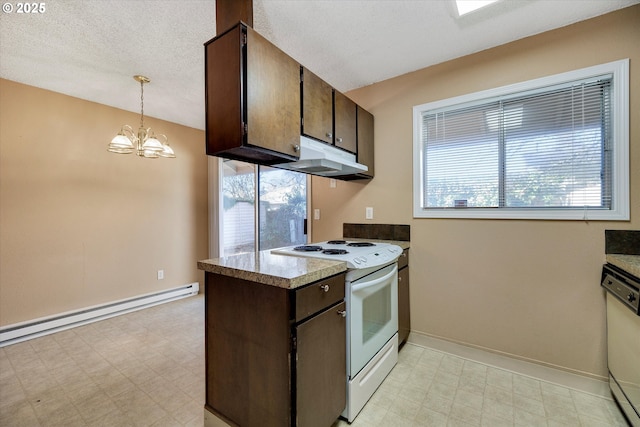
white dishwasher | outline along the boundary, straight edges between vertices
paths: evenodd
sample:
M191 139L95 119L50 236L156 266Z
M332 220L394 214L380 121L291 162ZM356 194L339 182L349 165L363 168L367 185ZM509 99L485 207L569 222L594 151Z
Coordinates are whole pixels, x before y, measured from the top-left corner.
M606 289L607 323L607 338L609 381L611 391L627 418L633 427L640 427L640 311L639 307L640 293L640 280L626 272L610 264L606 264L603 268L601 285Z

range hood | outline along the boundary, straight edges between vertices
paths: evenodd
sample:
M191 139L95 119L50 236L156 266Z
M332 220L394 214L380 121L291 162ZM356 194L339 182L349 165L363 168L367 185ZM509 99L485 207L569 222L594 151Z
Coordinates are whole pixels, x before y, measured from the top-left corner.
M368 167L356 162L356 155L324 143L314 140L304 136L300 136L300 143L299 160L291 162L277 164L272 166L284 169L305 173L329 177L337 177L345 175L351 175L368 171Z

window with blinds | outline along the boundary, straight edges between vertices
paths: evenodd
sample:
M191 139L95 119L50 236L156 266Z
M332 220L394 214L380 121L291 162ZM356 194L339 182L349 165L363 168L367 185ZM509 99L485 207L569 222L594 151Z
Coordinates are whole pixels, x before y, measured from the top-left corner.
M554 82L553 77L425 105L414 108L414 166L414 207L414 216L571 219L622 219L620 209L626 207L628 217L628 178L621 175L628 152L628 122L624 133L619 116L625 117L618 101L623 78L615 69L595 76L589 68L588 76L580 76L580 72L564 74Z

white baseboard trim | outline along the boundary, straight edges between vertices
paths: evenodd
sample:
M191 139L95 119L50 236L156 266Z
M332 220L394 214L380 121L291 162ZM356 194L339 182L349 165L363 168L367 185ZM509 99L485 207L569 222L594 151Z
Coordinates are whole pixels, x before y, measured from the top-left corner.
M159 292L141 295L137 297L130 298L59 314L10 325L0 328L0 347L6 346L53 333L142 309L198 294L199 290L199 283L195 282L190 284Z
M407 342L419 346L436 350L447 353L466 359L533 378L612 400L607 378L600 378L593 375L587 376L554 367L547 366L533 361L523 360L511 355L491 351L411 331Z

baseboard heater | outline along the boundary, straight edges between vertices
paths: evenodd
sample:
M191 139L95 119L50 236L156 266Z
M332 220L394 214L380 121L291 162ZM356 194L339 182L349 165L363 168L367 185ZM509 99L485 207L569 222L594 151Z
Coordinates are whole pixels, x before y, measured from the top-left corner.
M160 292L143 295L110 303L87 308L10 325L0 328L0 347L20 342L79 326L116 316L198 294L199 290L199 283L195 282L190 284Z

